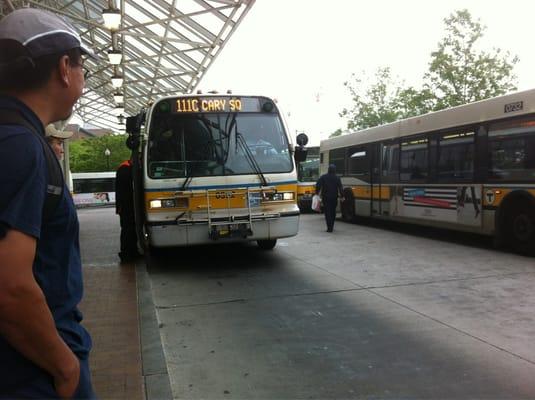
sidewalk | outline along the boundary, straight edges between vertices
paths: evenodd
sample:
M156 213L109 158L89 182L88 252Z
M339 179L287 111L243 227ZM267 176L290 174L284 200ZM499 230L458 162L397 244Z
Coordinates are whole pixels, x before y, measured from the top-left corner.
M84 325L91 334L93 341L93 350L91 354L90 363L94 387L99 399L104 400L110 399L141 400L145 399L142 375L136 279L135 264L120 265L114 266L84 266L84 298L80 306L84 316Z
M80 222L80 241L84 279L84 296L80 308L84 314L83 325L87 328L93 339L93 347L90 358L90 363L94 387L99 400L166 400L172 398L166 362L161 343L160 331L152 296L151 284L144 259L139 259L136 264L120 264L117 254L120 234L119 221L112 208L78 209L78 215Z

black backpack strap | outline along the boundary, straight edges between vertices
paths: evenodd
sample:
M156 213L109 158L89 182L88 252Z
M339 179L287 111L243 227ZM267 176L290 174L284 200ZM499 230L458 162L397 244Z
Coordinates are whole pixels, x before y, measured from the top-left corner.
M54 152L43 136L38 132L36 128L17 111L5 109L0 109L0 125L6 125L11 124L24 126L34 134L40 140L47 165L47 191L45 201L43 207L43 221L48 220L53 216L63 195L64 185L65 187L62 169Z

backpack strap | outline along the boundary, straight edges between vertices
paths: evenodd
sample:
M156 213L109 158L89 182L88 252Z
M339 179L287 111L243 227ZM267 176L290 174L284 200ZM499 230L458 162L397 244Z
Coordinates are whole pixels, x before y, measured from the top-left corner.
M43 208L43 221L51 219L57 208L62 197L65 184L62 170L57 157L49 144L36 128L17 111L5 109L0 109L0 125L20 125L25 127L37 137L41 143L47 166L47 190Z

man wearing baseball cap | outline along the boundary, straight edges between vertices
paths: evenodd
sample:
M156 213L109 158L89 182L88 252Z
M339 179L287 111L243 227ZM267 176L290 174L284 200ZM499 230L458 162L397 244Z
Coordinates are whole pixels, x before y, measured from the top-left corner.
M83 55L91 55L90 50L85 48L73 27L52 13L36 9L26 8L14 11L0 20L0 188L0 316L0 399L15 398L95 398L91 383L88 362L91 340L88 333L81 324L82 316L77 307L82 297L82 276L79 246L79 227L76 212L68 191L59 173L60 181L56 186L58 162L45 140L45 126L69 116L84 87Z

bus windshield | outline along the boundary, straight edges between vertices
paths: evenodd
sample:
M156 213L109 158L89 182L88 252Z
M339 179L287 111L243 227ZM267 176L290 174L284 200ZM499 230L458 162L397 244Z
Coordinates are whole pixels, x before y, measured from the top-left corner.
M274 113L196 113L191 114L160 114L152 121L149 133L148 154L148 173L151 178L174 178L196 176L221 176L226 175L291 172L292 165L287 138L278 115Z
M307 160L299 164L298 175L298 181L303 182L316 182L319 178L319 157L317 158L307 159Z

